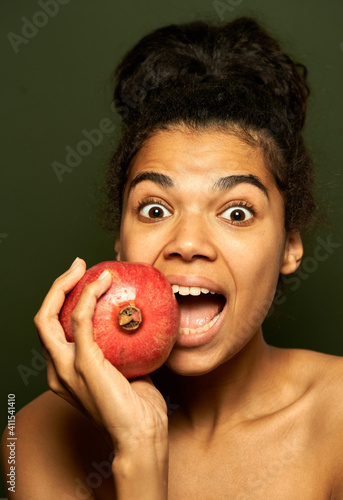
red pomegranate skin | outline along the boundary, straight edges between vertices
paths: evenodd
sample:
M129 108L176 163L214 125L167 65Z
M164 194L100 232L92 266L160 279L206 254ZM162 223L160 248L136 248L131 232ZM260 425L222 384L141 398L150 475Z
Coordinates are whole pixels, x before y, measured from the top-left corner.
M166 277L158 270L149 264L111 261L106 261L89 268L74 288L67 296L64 304L60 313L60 321L65 332L66 337L69 342L73 342L71 315L85 286L96 280L106 268L112 275L112 285L98 300L93 318L94 339L103 352L105 357L127 378L132 378L148 374L160 367L167 359L179 333L180 314L178 305L170 284ZM119 324L119 311L133 303L141 311L142 321L136 330L127 330Z

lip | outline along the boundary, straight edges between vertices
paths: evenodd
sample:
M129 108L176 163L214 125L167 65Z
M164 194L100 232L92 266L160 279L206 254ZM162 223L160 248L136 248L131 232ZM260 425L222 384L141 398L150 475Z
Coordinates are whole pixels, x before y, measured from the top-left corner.
M193 286L195 287L206 288L216 293L224 295L226 299L225 305L216 322L211 328L206 331L201 333L185 334L179 334L174 347L184 347L188 348L197 347L207 344L218 334L227 311L228 303L228 298L222 287L211 279L194 275L178 276L180 275L166 275L167 278L171 284L176 284L189 287Z

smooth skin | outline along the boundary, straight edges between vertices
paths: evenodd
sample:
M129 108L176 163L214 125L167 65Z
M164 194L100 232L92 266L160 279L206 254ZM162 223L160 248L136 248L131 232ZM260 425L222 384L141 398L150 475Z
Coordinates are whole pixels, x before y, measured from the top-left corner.
M74 345L66 342L58 317L66 293L73 288L85 272L86 264L80 259L54 282L35 319L40 338L48 353L47 360L49 391L26 406L17 414L17 492L8 499L43 500L61 498L78 499L163 500L224 499L337 500L343 498L342 421L343 410L342 395L343 362L341 358L304 350L280 349L267 345L263 338L261 324L272 301L279 273L290 274L299 266L303 253L300 234L285 234L283 200L259 150L245 144L238 137L211 129L197 133L179 127L158 133L147 141L132 162L125 191L121 230L115 246L118 259L151 263L166 275L172 283L211 283L214 290L225 295L227 302L213 335L192 345L176 344L167 362L176 377L178 403L169 417L164 399L148 377L129 382L106 360L93 340L92 319L96 301L110 286L110 276L106 275L86 287L73 314ZM258 177L266 191L248 181L218 190L218 178L241 175ZM242 217L239 222L233 215L238 208ZM161 182L162 176L168 176L169 183Z

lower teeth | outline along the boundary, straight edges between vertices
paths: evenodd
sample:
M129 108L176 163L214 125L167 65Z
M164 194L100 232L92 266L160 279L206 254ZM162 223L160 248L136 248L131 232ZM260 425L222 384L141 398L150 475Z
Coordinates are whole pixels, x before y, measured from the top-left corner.
M202 333L207 331L208 330L215 324L219 317L221 313L220 311L210 322L202 327L196 329L184 328L180 328L180 334L189 335L189 334Z

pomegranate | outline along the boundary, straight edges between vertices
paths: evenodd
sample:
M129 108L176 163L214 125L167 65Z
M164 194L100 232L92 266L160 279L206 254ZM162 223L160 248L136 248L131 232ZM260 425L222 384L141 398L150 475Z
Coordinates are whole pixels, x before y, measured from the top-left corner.
M103 352L105 357L127 378L132 378L148 374L160 367L167 359L179 333L180 312L171 285L165 276L153 266L143 263L107 261L99 263L88 269L84 275L67 297L60 313L60 321L65 332L66 337L69 342L73 342L71 315L85 286L97 279L106 268L112 275L112 285L98 300L93 318L94 339Z

